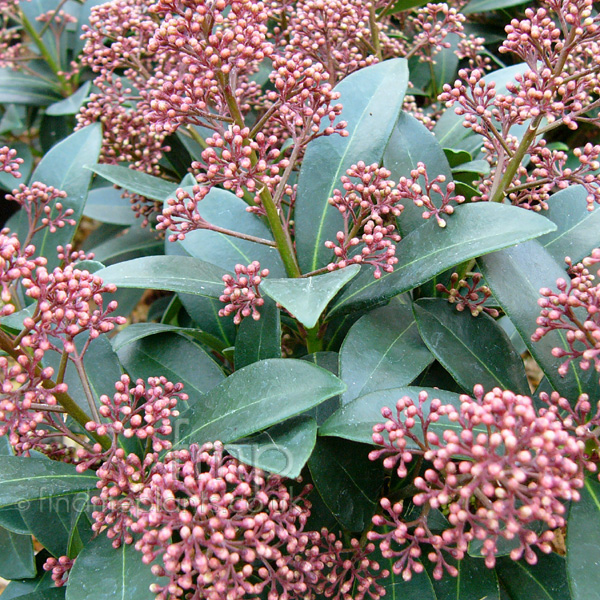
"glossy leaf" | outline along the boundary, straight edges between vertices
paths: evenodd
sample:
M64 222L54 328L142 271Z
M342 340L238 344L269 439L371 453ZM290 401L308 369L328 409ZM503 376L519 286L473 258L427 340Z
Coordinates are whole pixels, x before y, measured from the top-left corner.
M270 428L263 432L235 443L226 445L226 450L232 455L242 462L262 469L270 473L277 474L290 479L294 479L298 477L309 458L315 446L317 435L317 424L315 420L307 416L299 416L287 420Z
M339 364L338 353L329 351L323 351L306 355L300 358L309 362L315 365L323 368L339 377ZM319 404L305 413L306 415L314 418L319 426L323 424L330 416L340 408L341 404L340 396L336 395Z
M346 129L349 135L345 137L334 135L319 138L308 145L299 177L295 213L296 246L301 269L305 272L314 271L330 262L331 251L324 247L325 240L333 240L342 223L341 214L327 202L335 188L341 188L340 178L350 166L360 161L370 164L380 162L400 110L408 83L408 71L406 59L399 58L378 63L360 70L347 77L334 88L341 93L340 103L344 106L341 118L348 123Z
M360 270L360 265L350 265L349 267L320 275L304 278L265 279L261 285L261 291L288 310L301 323L308 329L313 328L317 323L321 315L329 303L344 285L357 275Z
M381 463L372 463L368 457L368 449L363 445L339 439L328 438L319 438L314 451L308 463L313 481L321 497L329 509L343 526L351 531L362 531L370 522L376 508L377 493L383 483L383 469Z
M55 102L61 98L59 91L56 87L38 77L3 67L0 71L0 103L5 104L11 103L18 104L23 104L33 106L46 106Z
M21 579L12 580L5 588L2 593L3 600L13 600L18 598L20 600L55 600L54 592L60 591L63 599L65 588L55 588L54 583L51 578L51 573L43 570L43 563L48 555L44 552L39 552L36 558L36 563L38 574L35 578ZM57 595L56 600L62 597Z
M88 169L114 184L122 188L153 200L160 201L164 200L169 196L174 194L179 186L154 176L119 165L94 164L87 162Z
M281 358L281 333L280 312L275 303L267 298L266 302L260 309L260 318L257 322L251 318L244 319L239 328L235 348L235 366L236 370L258 361L270 358Z
M543 287L556 288L556 279L568 277L565 271L537 241L530 242L486 256L478 260L479 267L495 298L512 321L531 353L550 381L553 387L565 397L574 401L580 394L585 392L597 395L598 388L597 375L592 369L586 372L578 368L576 362L572 362L565 378L558 375L558 368L564 359L552 356L552 348L557 347L568 348L564 331L552 331L535 343L530 340L537 327L536 322L541 310L537 303L540 297L539 290Z
M146 337L158 334L172 332L190 333L195 330L162 323L133 323L120 331L117 335L112 338L112 342L113 350L117 352L129 344Z
M22 595L10 597L20 600L62 600L65 598L66 590L65 586L60 588L51 588L41 589L37 591ZM4 591L3 594L7 594Z
M7 579L33 578L36 574L36 569L34 561L34 553L32 539L31 535L23 535L17 534L0 527L0 577Z
M180 382L184 384L184 391L189 397L189 404L197 402L210 390L219 384L224 378L223 372L211 357L201 347L185 337L174 332L164 332L138 339L120 347L118 354L120 361L133 379L163 376L173 383ZM182 402L179 407L180 411L185 410L187 403Z
M447 159L441 146L436 138L424 125L411 115L403 111L401 112L383 156L383 164L391 173L390 178L397 182L402 177L410 177L410 173L420 161L426 165L428 176L432 179L439 175L444 175L447 182L452 181L452 173ZM424 223L422 216L423 209L418 207L410 200L403 200L404 209L398 220L399 227L404 236Z
M566 552L566 568L572 600L589 600L597 597L600 586L600 556L598 552L598 541L600 537L600 484L597 480L597 476L593 474L586 478L584 487L581 491L581 499L577 502L573 502L570 507L567 529Z
M188 233L182 242L165 242L165 253L170 254L172 245L177 244L190 256L195 257L233 272L236 264L248 265L255 260L259 261L263 269L268 267L271 277L286 277L285 269L276 248L207 230L199 230ZM272 235L268 227L257 215L247 212L247 204L230 191L214 188L198 205L198 212L205 220L214 225L263 239L272 240ZM192 188L183 188L190 192Z
M122 197L123 192L111 186L109 187L101 187L90 190L84 211L84 215L104 223L108 223L120 225L131 225L138 222L135 214L132 209L130 199Z
M486 390L499 387L523 394L529 394L530 390L525 371L523 361L512 345L506 333L491 317L484 313L474 318L468 311L460 312L445 299L430 298L417 301L413 308L418 328L423 340L431 352L465 390L471 390L475 384L482 384Z
M93 247L91 250L95 255L96 260L100 261L107 265L113 264L117 262L123 262L148 255L152 256L163 253L163 241L158 238L156 233L147 228L140 227L139 224L134 224L127 230L114 237L112 237Z
M378 547L370 557L378 562L381 569L389 570L389 576L378 582L385 588L386 594L383 598L397 600L447 600L444 598L440 598L436 595L431 579L426 570L420 573L413 573L412 577L409 581L405 581L401 573L397 574L393 573L394 558L387 558L383 557Z
M185 310L197 326L203 332L220 340L224 348L233 346L236 336L236 328L232 318L228 318L220 317L218 313L224 304L216 298L205 297L196 295L179 293L178 296Z
M94 472L77 473L74 465L52 461L44 458L0 456L0 508L19 504L19 508L24 508L27 501L41 501L46 500L50 503L55 498L84 491L95 490L98 479Z
M538 240L559 264L563 264L565 257L570 257L575 264L590 254L591 250L600 246L600 208L596 207L592 212L588 211L586 199L587 193L581 185L569 187L551 196L548 203L550 208L543 214L557 224L557 230L543 236Z
M21 511L22 516L30 531L41 544L55 557L66 555L68 551L70 524L70 512L72 508L72 500L78 496L71 495L61 498L57 498L52 501L43 500L38 502L34 501L29 502L27 508Z
M176 256L150 256L135 259L110 266L96 273L107 283L114 283L119 287L163 290L187 293L214 298L218 298L223 293L224 285L222 279L224 272L220 268L195 258Z
M409 384L433 361L433 357L421 339L410 306L393 298L389 305L373 311L359 319L350 330L340 350L340 377L348 387L341 400L345 404L356 398L378 390L405 386Z
M461 9L461 12L466 15L477 13L485 13L496 10L501 10L527 3L527 0L471 0L466 6Z
M72 217L77 223L82 216L91 180L91 173L82 167L86 164L96 161L100 150L102 135L100 123L96 123L77 131L56 145L46 154L32 174L31 179L54 187L67 193L67 197L60 200L64 208L74 210ZM32 242L36 247L38 255L44 255L48 260L47 267L49 271L60 263L56 255L56 246L71 243L76 227L66 225L51 234L48 228L44 228L34 236ZM28 221L24 211L20 211L17 224L13 229L22 241L28 233Z
M85 547L78 556L69 575L69 582L67 588L66 600L112 600L116 598L136 600L153 600L156 595L149 590L150 584L161 581L151 573L151 566L146 564L142 561L143 555L130 544L124 544L118 549L113 548L112 541L103 532Z
M88 80L74 93L67 98L52 104L46 108L46 114L52 116L73 115L78 113L81 107L86 101L92 82Z
M351 440L368 444L372 444L373 425L385 422L380 411L386 406L394 411L397 401L404 396L408 396L416 402L421 391L427 391L428 399L423 406L424 414L427 414L429 404L432 399L439 398L443 404L450 404L459 407L459 394L442 390L420 387L402 387L377 391L358 398L341 408L322 425L319 430L319 435L340 437ZM444 429L458 429L457 425L451 424L445 417L441 417L438 421L430 426L431 431L437 431L441 434ZM409 439L408 446L410 447L412 443Z
M371 268L363 268L363 272L344 290L330 310L330 315L375 305L423 283L449 268L472 258L534 238L554 230L556 226L540 215L511 206L489 203L475 203L460 206L448 220L447 228L441 229L433 219L413 231L398 243L396 254L399 259L393 272L384 274L379 280L374 279Z
M555 553L547 554L537 552L537 561L536 565L530 565L524 560L514 561L508 557L498 557L496 564L496 571L500 580L510 594L511 600L530 600L534 599L545 600L572 600L567 579L565 558Z
M255 363L235 372L181 415L181 431L176 446L180 447L195 443L201 444L209 441L220 440L225 443L232 442L302 413L329 398L344 391L345 387L342 382L329 372L304 361L289 359L270 359Z

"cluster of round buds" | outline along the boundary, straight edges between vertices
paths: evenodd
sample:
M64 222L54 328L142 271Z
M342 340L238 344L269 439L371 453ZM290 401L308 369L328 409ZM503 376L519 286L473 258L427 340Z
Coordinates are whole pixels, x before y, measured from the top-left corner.
M8 228L0 232L0 286L1 284L0 297L1 302L0 309L0 317L9 315L15 311L15 306L11 304L12 296L12 292L11 288L16 280L23 278L29 278L37 267L42 267L47 263L46 259L42 257L32 258L36 248L31 244L22 250L21 245L16 235L9 234Z
M78 252L70 256L70 245L65 248L58 246L59 256L68 261L64 267L57 267L50 273L41 265L35 272L22 280L28 296L37 302L36 316L26 318L23 323L28 332L21 341L22 346L44 351L54 347L49 338L61 338L65 352L72 352L76 349L72 339L84 331L88 331L91 339L110 331L117 325L124 324L127 319L119 316L113 317L109 316L117 309L117 301L112 301L104 308L104 294L116 292L116 285L104 283L102 279L86 270L78 269L76 263L71 261L74 257L81 258Z
M132 388L129 376L123 375L115 385L116 392L111 399L108 395L101 395L99 413L108 423L89 422L86 426L87 430L102 436L111 433L115 439L120 435L129 438L135 437L150 441L155 453L171 448L171 442L157 436L168 436L172 433L171 418L178 416L177 406L178 400L187 400L188 396L182 392L183 383L172 384L164 377L150 377L147 382L139 378Z
M522 557L533 565L537 559L533 546L547 553L552 551L553 530L565 524L565 501L578 500L583 481L581 461L582 446L569 432L555 413L548 411L538 415L530 398L495 388L487 394L479 384L474 389L474 398L461 394L458 408L432 399L425 419L426 394L421 393L418 405L406 396L397 404L396 416L387 408L382 411L386 423L374 427L374 442L385 447L370 454L372 460L386 454L385 466L398 466L400 476L406 476L406 465L414 455L422 456L429 466L413 483L419 491L413 498L414 504L425 508L417 519L408 523L401 520L402 507L384 499L382 505L388 516L375 516L374 525L392 527L386 531L370 533L369 539L380 540L383 555L397 560L393 569L407 578L422 568L417 566L423 543L432 546L427 558L435 564L434 576L439 579L445 570L456 576L456 570L447 563L444 553L460 560L473 540L479 540L487 567L493 567L500 539L510 540L516 545L509 555L515 561ZM450 525L442 533L432 533L427 520L430 509L443 509ZM444 429L442 417L451 423L452 428ZM548 529L539 534L540 522ZM430 426L436 422L435 432Z
M600 284L595 285L595 276L589 272L588 267L600 262L600 249L594 249L589 257L574 266L568 256L565 260L573 276L569 281L561 278L556 283L558 292L548 288L542 288L539 293L543 296L537 301L542 310L537 320L538 327L531 339L536 342L553 330L564 330L568 348L555 347L552 352L553 356L566 359L560 366L558 370L561 375L566 375L572 360L579 359L579 366L586 371L593 365L600 372Z
M68 578L68 574L76 559L71 559L67 556L60 556L59 558L49 557L45 562L43 566L43 570L52 572L51 577L56 587L61 587L67 584Z
M269 275L269 270L265 269L261 270L259 261L253 261L250 265L246 266L239 264L235 265L235 276L227 275L223 275L223 280L226 286L223 294L219 298L221 302L228 303L225 307L219 311L219 316L228 316L235 313L234 319L234 324L239 324L243 318L250 316L255 320L260 320L260 312L256 309L264 304L264 300L261 296L258 287L263 279Z
M260 594L268 590L268 599L310 597L310 587L319 579L319 572L311 567L310 552L305 560L301 557L318 539L318 533L302 531L310 512L310 505L303 497L309 488L305 489L299 497L293 498L280 477L266 475L260 470L248 467L225 455L223 445L217 442L168 453L164 460L153 465L150 477L138 497L141 507L136 521L130 528L141 536L135 547L143 553L144 563L155 563L152 568L154 575L169 578L165 585L154 584L152 588L157 594L157 600L165 600L193 593L195 597L236 599Z
M20 165L24 162L22 158L17 158L17 151L6 146L4 146L0 148L0 171L11 174L14 178L20 178L21 174L19 171Z
M453 195L456 186L454 182L448 182L444 190L440 184L444 184L446 180L445 175L439 175L430 180L425 163L419 162L416 169L411 170L411 178L401 177L398 186L400 198L412 199L417 207L424 208L423 219L429 219L434 216L440 227L445 228L447 223L442 215L452 215L455 209L451 203L461 204L466 199L461 195ZM434 194L442 199L439 207L431 200ZM422 178L424 187L419 182Z
M29 226L29 232L33 234L46 226L53 234L58 228L62 228L68 224L72 226L76 225L76 221L70 218L74 211L70 208L65 209L60 200L68 197L65 192L37 181L28 186L21 184L12 194L8 194L5 198L16 202L24 209L28 216ZM53 211L56 215L52 216Z
M486 285L480 286L478 285L482 278L481 273L473 273L469 275L470 282L466 279L459 279L458 273L452 273L450 280L450 289L441 283L436 285L437 291L447 294L449 303L456 305L456 309L460 312L467 310L475 317L483 312L487 312L491 317L498 317L500 313L496 309L485 306L485 302L492 296L490 289Z

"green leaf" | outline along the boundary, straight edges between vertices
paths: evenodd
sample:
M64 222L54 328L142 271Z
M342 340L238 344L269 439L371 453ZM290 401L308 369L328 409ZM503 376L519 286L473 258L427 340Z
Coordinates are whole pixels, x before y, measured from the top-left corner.
M113 548L112 541L102 532L84 548L78 556L70 573L67 589L66 600L114 600L115 598L135 600L154 600L155 596L149 589L150 585L160 580L152 574L151 567L142 561L143 555L135 549L133 545L124 544L118 549Z
M184 384L184 391L189 397L189 404L199 402L204 395L220 383L224 378L223 372L211 357L201 347L185 337L175 332L165 332L135 340L120 348L118 355L121 362L133 379L164 376L171 382ZM188 403L181 403L180 410L186 407Z
M17 506L23 510L29 501L47 501L49 507L56 498L79 492L95 490L98 479L94 472L77 473L74 465L52 461L44 458L16 457L0 456L0 507Z
M511 600L571 600L566 570L566 562L565 558L555 553L547 554L537 552L537 561L536 565L530 565L524 560L514 561L507 557L498 557L496 563L496 571L500 580L510 594Z
M344 406L328 419L319 429L319 435L339 437L367 444L372 444L373 425L386 422L380 411L385 407L394 410L398 400L405 396L409 396L416 404L420 391L428 392L428 399L423 406L424 415L428 414L428 407L432 399L437 398L441 400L443 404L451 404L457 407L460 406L459 394L442 390L420 387L403 387L392 389L380 390L358 398ZM431 424L429 430L441 433L445 429L458 429L457 425L451 424L445 417L441 417L436 423ZM407 447L412 447L413 442L407 440Z
M10 596L10 598L14 598L20 600L62 600L65 598L66 590L65 586L60 588L53 588L43 589L30 593L22 595L16 596ZM4 596L6 594L6 590L3 593ZM6 589L8 590L8 586Z
M403 111L400 115L391 136L383 157L383 164L391 173L391 179L397 182L402 177L410 177L410 173L420 161L426 165L429 178L432 179L440 174L446 177L446 182L452 181L452 173L444 151L436 138L424 125L411 115ZM403 201L404 209L397 221L401 232L405 235L425 223L422 215L424 210L416 206L411 200Z
M317 422L310 417L301 415L287 420L270 428L263 432L235 443L226 445L226 449L229 453L242 462L262 469L265 471L291 479L297 478L308 460L315 446L317 435Z
M30 532L53 556L58 557L67 554L69 538L71 501L78 496L71 495L49 502L44 500L39 502L33 501L28 503L27 508L21 511L24 520L27 524Z
M434 220L430 220L398 242L396 254L399 259L394 272L383 274L379 280L374 279L371 268L365 269L342 293L330 310L330 314L342 313L378 304L402 292L412 289L451 267L481 255L516 244L554 230L556 226L540 215L511 206L485 202L461 205L448 220L448 226L442 230Z
M0 577L7 579L24 579L36 577L36 569L34 559L34 555L33 544L31 535L23 535L17 534L0 527Z
M192 333L197 330L161 323L134 323L121 330L112 340L113 351L117 352L126 346L131 343L149 336L152 336L157 334L171 332Z
M163 202L167 197L174 195L179 186L175 184L142 172L133 170L123 166L99 164L92 165L91 161L87 161L87 168L100 176L124 189L133 192L150 199Z
M498 387L511 390L517 393L527 395L530 391L522 359L512 345L506 333L490 316L484 313L474 318L468 311L460 312L445 299L432 298L418 300L413 307L419 331L426 345L434 356L464 389L472 390L474 385L482 384L486 390Z
M421 339L409 304L403 304L397 299L393 299L388 306L373 311L359 319L350 330L340 350L340 376L348 388L342 399L343 404L377 390L408 385L433 361L433 357Z
M52 116L73 115L78 113L80 108L85 103L92 83L89 79L73 94L67 98L54 103L47 107L46 114Z
M227 443L232 442L302 413L329 398L344 391L345 387L342 382L330 373L305 361L290 359L269 359L252 364L234 373L213 389L180 416L181 434L175 446L180 447L194 443L200 444L217 440Z
M496 10L501 10L526 3L528 0L471 0L466 6L461 9L461 12L466 15L477 13L489 12Z
M573 502L570 507L567 529L566 552L566 568L572 600L588 600L598 597L598 591L600 587L600 576L598 546L598 541L600 537L600 485L595 474L586 478L584 487L581 491L581 498L579 502Z
M131 225L138 222L137 218L131 207L130 199L122 197L123 192L112 187L101 187L90 190L84 211L84 215L92 219L105 223L120 225Z
M236 370L264 359L273 358L281 358L281 327L279 310L273 301L267 299L265 303L260 309L261 318L257 321L251 318L244 319L240 325L236 339L235 354L235 366Z
M398 0L393 6L392 8L386 11L386 14L395 14L399 12L405 11L417 7L424 6L428 2L425 0Z
M307 328L311 329L316 325L321 315L329 303L345 284L357 275L360 270L360 265L351 265L346 268L320 275L304 278L265 279L261 285L261 291L288 310L291 314Z
M31 106L46 106L60 100L61 96L57 87L38 77L9 69L5 68L0 68L0 103L5 104L11 103L18 104L23 104Z
M323 368L337 376L339 371L338 366L339 362L338 353L329 351L323 351L302 356L300 360L305 360L315 365ZM341 404L340 396L338 395L332 397L306 412L305 414L314 418L319 426L323 424L330 416L340 408Z
M123 262L148 255L151 256L163 254L163 246L164 242L157 237L156 233L147 228L143 228L138 225L134 225L127 230L114 237L110 238L95 246L90 250L95 254L95 258L108 266L117 262Z
M368 457L369 447L346 440L319 438L314 451L308 462L313 481L321 497L329 509L343 526L351 531L362 531L370 522L375 511L377 494L383 483L383 470L381 462L372 463Z
M65 588L55 588L54 583L51 578L51 573L44 571L42 567L48 554L44 552L39 552L36 558L36 563L38 574L35 578L27 579L12 580L2 592L3 600L13 600L17 598L29 600L55 600L52 594L56 591L60 591L64 594ZM50 593L50 597L45 595ZM62 597L58 596L56 600Z
M379 582L386 590L385 600L446 600L446 598L439 598L436 594L433 587L431 579L425 570L420 573L413 573L412 577L409 581L405 581L400 573L396 575L393 570L395 558L384 558L381 553L380 549L377 547L374 552L369 558L377 561L381 568L389 571L389 576Z
M565 377L558 375L558 368L564 359L552 356L552 348L557 347L568 348L564 331L551 331L538 342L531 342L531 336L537 328L536 320L540 315L540 308L537 303L540 297L539 290L543 287L556 288L556 280L560 278L568 279L568 275L543 247L535 240L515 247L491 254L478 260L478 265L495 298L512 321L532 355L547 376L554 389L566 398L574 402L582 392L588 393L593 396L599 395L597 376L594 370L582 371L577 365L577 361L572 362Z
M31 181L39 181L47 185L52 186L67 193L67 198L59 200L65 209L72 209L74 212L71 218L78 222L82 216L92 175L83 168L84 164L96 161L100 150L102 135L100 123L96 123L79 130L53 147L43 158L31 176ZM31 243L35 245L39 255L45 256L48 260L47 269L51 270L60 263L56 255L56 245L67 246L72 240L77 227L66 225L52 234L46 227L35 235ZM18 233L19 239L24 240L29 230L27 217L23 210L19 213L18 223L14 230Z
M129 288L154 289L180 292L213 298L218 298L223 293L224 285L222 277L225 273L219 267L191 257L171 256L149 256L118 263L102 270L97 273L106 283L113 283L120 287Z
M473 558L467 555L464 559L457 561L447 556L447 561L458 569L458 576L454 578L445 573L440 580L434 578L432 564L427 560L423 561L430 578L436 597L440 600L500 600L500 594L498 578L494 570L486 567L484 560ZM541 600L536 596L530 596L530 600Z
M587 193L582 185L572 186L553 195L549 200L549 209L543 213L557 225L557 230L538 238L540 242L559 264L563 264L565 257L570 257L575 264L590 254L592 250L600 245L600 209L596 208L591 212L587 210L588 205L586 201Z
M237 263L247 265L255 260L259 261L262 268L268 268L272 277L285 277L286 271L276 248L206 230L197 230L188 233L183 241L173 243L166 241L165 246L165 254L171 254L173 245L179 245L188 255L221 267L226 271L233 271ZM213 225L260 238L272 240L272 235L269 228L258 216L247 211L247 204L233 193L214 187L198 206L198 212L205 220ZM183 188L190 192L192 188Z
M327 202L336 188L341 188L340 178L350 166L360 161L370 164L380 162L403 101L408 82L408 71L406 59L399 58L379 63L360 70L345 78L335 89L341 93L340 101L343 106L342 119L347 122L348 137L336 135L320 137L308 145L299 177L295 213L295 225L297 252L300 265L304 272L314 271L330 262L331 252L323 244L328 240L334 240L336 234L342 227L342 215Z

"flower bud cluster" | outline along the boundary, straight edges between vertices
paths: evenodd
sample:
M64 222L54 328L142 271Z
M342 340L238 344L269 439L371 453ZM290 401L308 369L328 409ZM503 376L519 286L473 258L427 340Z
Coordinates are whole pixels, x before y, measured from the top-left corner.
M553 356L566 359L559 367L558 372L564 376L568 371L571 361L579 360L579 367L586 371L593 365L596 370L600 372L600 283L596 285L596 278L588 268L600 261L600 249L596 248L582 263L574 265L568 257L564 260L570 268L572 276L571 280L560 279L556 281L557 292L549 288L542 288L539 293L543 296L537 301L542 310L536 322L539 326L531 338L535 343L552 331L563 331L568 348L556 347L552 350Z
M490 289L486 285L480 286L478 285L482 278L481 273L473 273L469 275L468 279L459 279L458 273L452 273L450 280L450 289L441 283L436 285L436 290L448 295L447 301L452 304L456 304L456 309L460 312L467 310L475 317L483 312L487 312L491 317L498 317L500 313L496 309L485 306L485 302L492 296Z
M423 219L435 218L439 226L445 228L447 223L441 215L450 215L454 213L455 208L451 203L459 204L465 201L464 195L453 195L455 188L455 182L448 182L443 190L442 185L446 180L445 175L439 175L431 180L428 175L426 165L418 161L417 168L412 170L409 178L401 177L397 186L401 198L411 199L416 206L424 208ZM441 197L441 204L438 208L432 199L433 194ZM419 183L422 179L423 183Z
M75 559L71 559L67 556L61 556L58 559L50 557L44 562L43 569L46 571L51 571L51 577L56 587L61 587L67 584L69 572L75 561Z
M39 266L35 272L22 280L26 295L38 303L34 316L25 318L23 324L28 333L21 339L21 347L32 348L42 353L49 349L71 353L75 351L74 338L85 331L89 332L90 340L110 331L117 325L125 324L125 318L119 316L113 317L109 315L117 309L117 301L110 301L104 309L104 294L116 292L116 285L104 283L102 279L86 270L78 269L76 261L82 259L80 253L72 253L70 245L64 248L58 246L59 258L66 261L65 267L56 267L50 274L44 266ZM57 348L56 339L61 339L62 348Z
M400 478L407 475L407 465L417 456L425 461L424 472L413 481L418 491L411 500L422 511L414 520L406 521L401 518L403 508L401 503L393 504L385 497L381 503L386 515L376 515L372 520L379 529L368 534L371 541L379 540L383 557L395 559L394 572L409 580L413 572L422 572L423 543L431 547L426 556L434 565L434 578L441 578L444 571L456 576L457 569L446 560L446 554L460 561L472 541L478 541L487 566L494 567L500 539L509 540L515 545L509 556L515 561L523 557L532 565L537 561L534 546L547 553L552 551L553 530L565 525L565 501L579 499L579 489L583 486L582 461L582 444L572 437L555 412L545 411L538 415L531 398L495 388L487 394L479 384L474 389L474 398L461 394L459 406L444 405L437 398L429 401L425 392L421 392L417 403L407 396L399 400L394 414L388 407L381 410L386 422L374 426L373 442L384 447L369 454L372 460L385 456L384 465L389 468L396 467ZM449 523L442 531L435 529L429 519L432 511L443 511Z
M393 271L393 265L399 261L395 256L395 243L400 242L400 235L396 232L395 220L401 213L404 207L400 204L401 194L395 187L395 182L388 179L390 172L376 163L367 166L363 161L349 168L341 179L344 192L335 188L333 197L328 202L342 214L344 221L344 229L336 234L337 243L326 240L325 246L334 251L335 261L327 265L330 271L353 264L369 264L375 266L374 278L380 278L382 271L389 272Z
M156 453L171 448L171 442L158 436L168 436L172 433L171 418L180 415L176 408L178 400L187 400L187 394L181 392L183 383L172 384L164 376L148 378L147 384L141 378L135 382L135 386L131 387L131 380L126 374L115 385L116 393L111 397L104 395L100 396L99 415L109 422L89 422L85 428L102 436L110 433L115 440L120 434L127 438L136 437L147 442Z
M23 159L17 157L17 153L15 149L11 149L7 146L0 147L0 171L8 173L16 178L20 178L21 174L19 171L20 166L23 162Z
M223 280L226 285L223 295L219 298L221 302L228 303L225 307L219 310L219 316L223 317L235 313L233 320L235 324L239 324L243 318L250 316L255 320L261 319L258 308L265 303L258 288L263 278L269 275L269 269L261 270L259 261L253 261L250 265L246 266L238 264L235 267L235 276L224 275Z

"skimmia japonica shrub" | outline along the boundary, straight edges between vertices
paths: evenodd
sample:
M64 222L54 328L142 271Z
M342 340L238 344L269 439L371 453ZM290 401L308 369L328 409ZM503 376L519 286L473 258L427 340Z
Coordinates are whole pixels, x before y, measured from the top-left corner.
M592 0L452 0L449 4L391 0L86 0L0 0L0 187L11 215L0 234L0 577L11 580L2 598L100 600L373 599L382 598L525 600L592 600L600 597L596 554L600 541L600 148L600 18Z

